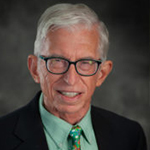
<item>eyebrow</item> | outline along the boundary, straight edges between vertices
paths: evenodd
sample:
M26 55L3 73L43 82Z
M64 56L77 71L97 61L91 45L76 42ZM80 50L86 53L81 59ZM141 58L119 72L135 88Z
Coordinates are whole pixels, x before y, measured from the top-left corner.
M64 56L56 54L54 54L47 57L59 57L67 59L64 57Z
M71 60L67 58L62 55L56 54L54 54L47 57L58 57L63 58L69 60ZM90 56L85 56L87 57L83 57L76 60L85 59L96 59Z

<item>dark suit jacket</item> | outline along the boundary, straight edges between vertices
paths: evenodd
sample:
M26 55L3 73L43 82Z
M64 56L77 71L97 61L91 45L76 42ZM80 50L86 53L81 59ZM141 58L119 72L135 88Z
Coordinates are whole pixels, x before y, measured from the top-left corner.
M1 118L0 121L0 149L3 150L48 150L48 148L43 128L42 122L40 117L38 105L38 100L40 95L40 91L35 97L29 104L22 108L8 115ZM117 115L108 111L94 107L92 106L91 112L92 116L92 121L95 132L99 150L146 150L146 144L145 137L143 131L141 127L138 123L129 120L123 117Z

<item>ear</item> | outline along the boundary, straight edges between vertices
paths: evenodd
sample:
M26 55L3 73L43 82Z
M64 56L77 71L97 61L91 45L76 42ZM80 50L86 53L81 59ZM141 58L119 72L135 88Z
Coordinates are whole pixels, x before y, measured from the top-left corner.
M106 61L102 63L99 70L98 75L98 79L96 85L97 87L101 85L109 74L111 72L113 65L112 61Z
M37 59L38 58L34 55L29 55L28 58L28 68L32 77L36 83L39 83L40 80L39 79L38 69L37 62L38 64Z

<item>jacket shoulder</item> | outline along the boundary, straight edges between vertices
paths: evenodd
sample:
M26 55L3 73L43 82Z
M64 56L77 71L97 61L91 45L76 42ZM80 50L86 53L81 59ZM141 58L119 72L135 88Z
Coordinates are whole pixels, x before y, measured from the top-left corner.
M2 135L3 133L5 137L5 135L13 132L11 131L15 128L17 120L18 120L19 116L23 113L24 113L25 109L26 111L26 106L21 108L20 108L4 116L0 117L0 132Z
M101 121L98 119L101 117L108 122L114 127L116 126L116 128L123 127L125 126L126 128L131 126L132 127L138 127L140 126L139 123L133 120L127 118L123 116L117 114L113 112L100 108L93 106L92 107L92 116L95 118L97 118L97 121Z
M21 108L9 114L2 117L0 117L0 142L1 140L0 145L1 148L6 150L15 149L27 139L29 139L33 136L33 139L37 139L32 141L34 141L39 140L41 136L38 137L37 134L35 137L36 131L37 129L39 134L40 132L42 136L43 134L43 130L41 125L39 113L38 108L38 103L39 95L41 94L37 94L35 98L28 104ZM34 147L36 147L37 144L36 143L32 144L32 143L30 144ZM26 146L30 143L25 143L27 144ZM29 141L31 140L27 140ZM38 141L37 143L39 143Z
M8 131L13 127L15 126L15 122L18 120L19 116L23 116L27 118L30 115L36 112L37 114L38 110L38 100L41 93L42 92L38 92L34 98L26 105L16 110L15 111L8 114L4 116L0 117L0 130L4 130L6 127ZM9 128L9 129L7 128L8 126Z
M142 150L146 150L146 140L144 132L141 126L138 122L132 120L117 114L103 109L92 106L91 112L92 116L93 125L95 129L96 132L99 132L99 134L106 136L106 132L109 138L110 137L111 137L111 141L114 141L112 145L114 145L115 141L118 141L118 144L122 145L126 145L130 146L126 149L130 150L131 148L131 147L135 149L141 148Z

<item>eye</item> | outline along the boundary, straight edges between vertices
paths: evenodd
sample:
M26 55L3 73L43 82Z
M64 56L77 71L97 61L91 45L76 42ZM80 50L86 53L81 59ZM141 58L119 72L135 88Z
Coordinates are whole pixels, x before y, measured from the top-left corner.
M95 61L91 60L82 60L78 62L78 68L81 70L87 71L92 69L95 68Z
M67 61L63 59L59 58L51 58L53 59L49 59L48 62L48 67L51 68L57 68L55 69L59 68L62 68L67 66Z
M63 61L60 59L51 59L51 64L61 63Z
M87 60L89 61L82 61L82 64L85 65L92 65L93 63L93 61L91 60Z
M83 60L82 62L81 60L81 65L86 66L90 66L94 64L95 62L92 60Z

